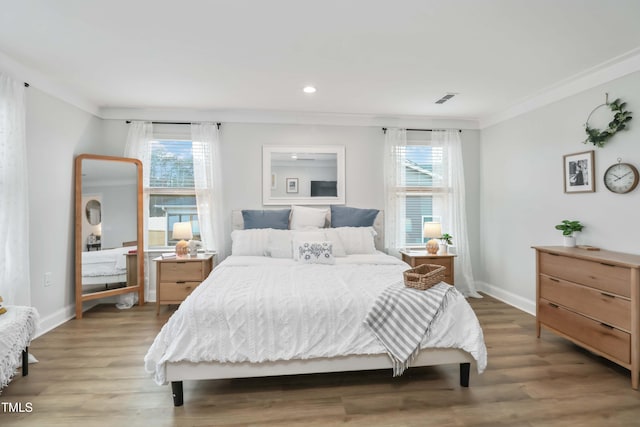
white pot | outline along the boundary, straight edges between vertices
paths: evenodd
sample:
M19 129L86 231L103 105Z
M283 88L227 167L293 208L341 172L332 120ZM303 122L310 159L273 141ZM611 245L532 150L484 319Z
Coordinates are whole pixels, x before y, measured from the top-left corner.
M447 249L448 247L449 246L445 243L440 243L439 245L439 249L438 254L443 255L448 253Z
M564 246L567 247L575 247L576 245L576 240L575 236L571 235L572 236L563 236L564 238Z

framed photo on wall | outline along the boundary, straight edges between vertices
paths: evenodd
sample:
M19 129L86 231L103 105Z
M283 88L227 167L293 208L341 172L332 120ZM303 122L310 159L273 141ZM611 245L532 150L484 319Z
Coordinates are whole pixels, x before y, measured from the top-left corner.
M298 178L287 178L286 181L286 192L289 193L298 193Z
M589 151L564 155L564 164L563 168L564 174L564 192L567 193L595 192L594 159L594 150Z

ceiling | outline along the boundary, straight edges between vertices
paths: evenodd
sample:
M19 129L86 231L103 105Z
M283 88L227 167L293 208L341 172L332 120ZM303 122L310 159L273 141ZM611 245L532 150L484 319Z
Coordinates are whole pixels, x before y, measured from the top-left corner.
M636 0L359 0L180 0L0 0L0 52L19 64L41 74L99 108L121 108L280 111L469 119L478 119L500 113L582 73L613 62L625 55L640 53L640 1ZM434 103L448 92L460 93L443 105ZM305 85L316 85L317 92L311 95L301 92Z

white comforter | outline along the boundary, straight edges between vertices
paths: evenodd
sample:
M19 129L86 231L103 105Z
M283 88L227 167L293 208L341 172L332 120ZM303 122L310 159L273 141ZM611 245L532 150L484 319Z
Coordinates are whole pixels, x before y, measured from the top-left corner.
M161 330L145 357L145 367L159 385L166 383L165 366L167 362L258 362L329 357L354 354L375 354L386 353L384 348L364 323L365 316L377 296L390 284L402 280L402 274L409 266L395 258L380 253L373 255L354 255L336 259L336 265L304 264L288 259L231 256L213 270L211 274L182 304ZM457 296L447 303L447 309L433 321L431 335L423 340L421 347L452 347L467 350L477 361L478 372L482 372L486 365L486 350L481 329L474 313L464 298Z
M97 251L88 251L82 252L82 275L86 277L91 277L122 274L126 274L126 254L133 250L136 250L136 246L130 246L126 247L122 247Z

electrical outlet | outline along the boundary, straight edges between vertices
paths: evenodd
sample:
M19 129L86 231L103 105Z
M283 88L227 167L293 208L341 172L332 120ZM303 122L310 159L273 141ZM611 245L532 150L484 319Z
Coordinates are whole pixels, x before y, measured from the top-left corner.
M48 287L51 286L52 282L52 274L51 272L47 272L44 274L43 283L44 287Z

